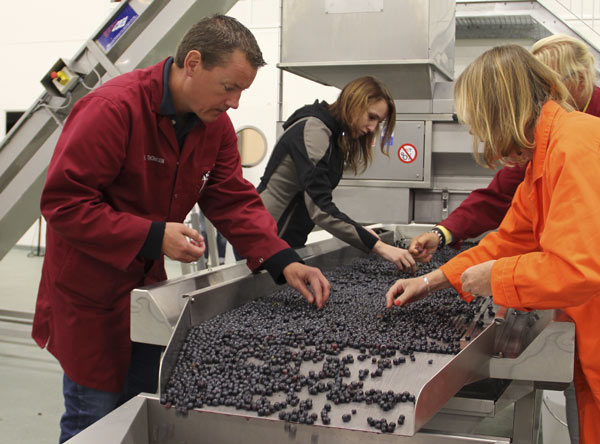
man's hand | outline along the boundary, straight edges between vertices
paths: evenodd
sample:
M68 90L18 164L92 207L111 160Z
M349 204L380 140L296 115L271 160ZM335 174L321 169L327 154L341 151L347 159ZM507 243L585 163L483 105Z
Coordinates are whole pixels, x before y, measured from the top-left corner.
M400 271L409 271L414 273L417 269L417 266L415 260L407 250L395 247L378 240L373 248L373 252L379 255L383 258L395 264Z
M412 239L411 243L408 250L417 262L425 263L430 261L433 254L437 251L440 241L439 237L436 233L426 232Z
M203 255L205 251L205 245L203 237L195 230L181 223L168 222L166 223L162 246L162 252L171 259L187 263L199 260Z
M462 290L476 297L482 296L484 297L492 295L491 282L491 270L495 260L490 260L470 267L462 273L461 278Z
M318 268L307 266L299 262L295 262L286 266L283 271L284 276L288 284L300 292L310 304L315 303L318 308L322 308L328 300L330 293L330 284ZM309 284L310 288L306 285Z

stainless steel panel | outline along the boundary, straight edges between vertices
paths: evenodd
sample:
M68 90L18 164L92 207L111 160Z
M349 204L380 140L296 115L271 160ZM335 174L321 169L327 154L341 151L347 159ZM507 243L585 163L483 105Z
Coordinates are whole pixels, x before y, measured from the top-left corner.
M414 211L412 221L422 224L429 223L438 223L447 217L453 210L457 208L468 195L468 192L451 192L445 193L441 190L437 191L425 190L415 190L413 194L414 198ZM444 196L449 197L445 202Z
M460 148L459 145L454 153L446 152L432 152L432 164L433 186L439 186L443 182L453 184L453 188L459 190L472 190L477 181L483 183L486 187L494 175L499 170L483 167L477 163L472 152L461 152Z
M327 14L344 13L371 12L382 12L384 1L380 0L325 0L325 11Z
M367 442L374 443L449 444L466 443L476 444L508 443L508 440L482 436L467 437L449 434L435 433L419 433L411 437L406 437L369 431L354 430L347 427L340 427L315 425L290 424L275 419L250 417L234 413L226 415L208 410L190 412L187 418L177 417L172 409L167 410L149 399L148 404L149 419L155 424L162 426L154 436L159 436L161 429L165 435L172 430L172 440L159 442L177 443L184 442L197 442L199 438L204 442L218 444L223 443L242 442L250 444L263 444L267 442L280 443L343 444L347 443L360 444ZM156 426L152 426L150 433L152 437L152 430L156 430ZM152 443L160 441L149 441Z
M493 378L536 381L536 387L554 390L564 390L573 379L573 366L575 351L575 324L567 321L553 321L554 311L540 311L532 313L521 313L513 311L507 317L504 323L511 323L514 325L505 325L496 340L496 358L490 361L489 375ZM522 322L518 326L519 316Z
M167 345L174 328L187 301L183 296L196 290L250 274L245 261L230 265L225 265L187 275L150 286L134 289L131 293L131 304L130 317L131 321L130 336L133 341L159 345Z
M362 442L367 439L374 442L438 443L510 442L510 434L499 436L482 436L478 424L483 417L493 418L496 412L511 404L515 405L514 429L525 442L536 442L528 439L536 432L536 387L555 384L557 388L572 372L574 340L572 323L558 322L551 312L517 313L496 307L495 317L485 314L482 329L467 332L471 337L470 341L463 341L463 349L457 356L417 353L417 361L391 370L375 383L374 388L402 390L406 386L417 397L415 405L401 404L391 413L382 414L378 407L360 405L355 419L348 424L331 414L332 426L289 424L271 417L261 418L249 413L225 407L209 407L189 412L188 417L176 416L174 410L159 405L157 396L148 397L148 417L141 422L136 416L137 424L128 426L127 437L139 427L146 428L149 441L124 440L120 442L194 442L200 437L208 442L222 443L242 441L249 442L325 442L329 443ZM232 277L231 270L223 269L213 274L226 273L228 277L213 275L212 279L221 283L195 291L175 295L173 290L184 288L181 283L168 285L169 293L185 303L161 363L160 390L164 390L166 382L188 330L192 326L273 290L276 286L265 273ZM307 246L299 252L309 265L326 268L346 263L365 254L336 239L330 239ZM499 399L465 399L454 395L465 384L491 376L501 378L515 378ZM377 433L366 426L364 419L369 415L376 417L400 414L406 414L405 430L391 435ZM405 239L428 229L430 225L383 225L382 237L387 241ZM315 411L325 402L323 398L312 397ZM93 440L102 429L96 429L96 433L89 442L98 442ZM433 358L432 365L425 363Z
M423 430L428 432L441 431L467 436L481 434L492 429L494 436L512 438L511 442L525 444L531 444L536 443L540 426L539 422L541 402L540 391L535 388L533 383L529 381L512 381L499 400L473 399L456 397L451 399L432 420L427 423Z
M131 444L144 444L152 442L160 442L155 440L151 441L149 422L149 408L150 404L147 398L141 396L137 396L124 404L67 441L68 444L104 444L108 443ZM166 443L170 441L161 441Z
M277 67L322 84L342 88L353 79L363 76L373 76L384 82L395 99L401 102L410 101L410 108L416 113L429 113L433 112L431 100L435 77L435 70L430 61L425 62L418 60L393 60L371 61L360 60L346 61L334 61L329 60L322 62L280 62ZM400 102L400 108L404 109L405 105Z
M432 144L434 153L442 152L455 153L467 153L471 154L473 151L473 137L468 133L468 128L455 122L435 122L433 126L433 140Z
M385 186L371 186L367 187L360 181L352 181L356 182L349 185L341 185L336 188L333 193L333 199L341 210L360 223L366 224L377 223L410 223L412 220L412 203L410 197L410 189L406 188Z
M371 432L366 420L367 416L396 418L401 414L405 414L406 420L403 426L396 429L395 435L413 436L464 384L487 377L487 365L494 343L496 324L485 312L485 303L481 315L475 317L482 320L482 326L471 325L467 330L470 340L462 340L461 351L458 355L446 355L415 351L416 361L387 370L381 378L365 380L365 390L372 388L381 390L408 391L416 395L416 404L400 403L391 411L383 413L377 405L355 405L357 412L351 423L342 423L341 414L331 415L331 427ZM191 293L188 297L189 301L176 327L161 364L159 393L163 393L186 334L190 327L273 291L275 285L266 274L240 278ZM348 264L355 258L365 256L361 251L345 245L324 252L307 259L308 264L322 268L332 263L336 265ZM218 412L228 415L240 415L240 411L232 407L201 408L200 410ZM319 411L326 402L325 393L311 396L314 411ZM354 376L365 364L358 362L348 365ZM302 364L303 374L317 367L309 362ZM308 390L305 386L299 394L302 399L309 398ZM359 354L358 350L348 349L348 353ZM241 415L255 417L250 412Z
M186 417L176 415L175 409L167 409L160 405L156 397L144 394L134 398L89 427L68 441L69 444L103 444L108 442L118 444L190 444L195 443L228 444L232 443L261 444L267 443L360 444L367 442L378 444L458 444L462 443L477 444L510 444L510 438L485 437L480 435L464 436L435 432L419 433L412 437L405 437L374 432L359 432L345 428L329 427L314 425L291 424L268 418L249 417L237 414L224 414L209 410L193 411Z
M425 121L396 121L393 136L389 148L389 157L384 155L376 144L374 148L373 161L366 171L358 175L354 175L351 171L347 171L343 177L349 181L354 180L399 180L422 181L424 177L425 152Z
M281 62L313 62L367 60L430 59L429 40L429 1L416 0L394 1L385 1L382 10L378 11L343 12L326 8L326 3L322 0L284 0L282 14L282 47ZM386 43L373 42L373 30L386 30Z
M369 73L380 77L390 88L395 98L415 99L432 98L435 79L439 76L452 81L454 65L454 2L447 0L405 0L401 1L385 0L375 5L357 0L343 5L341 1L327 3L322 0L308 0L302 1L288 0L283 2L281 62L278 67L325 84L341 87L350 79ZM373 40L374 30L385 30L385 39Z
M437 82L434 89L433 112L439 115L445 113L450 115L454 112L453 99L453 90L454 82ZM448 120L452 120L451 116L448 116Z

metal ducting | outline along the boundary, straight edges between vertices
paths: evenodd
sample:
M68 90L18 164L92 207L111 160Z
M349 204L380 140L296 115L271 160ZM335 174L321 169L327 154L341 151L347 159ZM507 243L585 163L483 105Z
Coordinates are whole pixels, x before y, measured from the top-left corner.
M454 65L454 1L442 0L386 0L364 1L330 0L308 0L304 1L283 1L281 62L278 66L285 70L326 85L342 87L351 80L362 75L373 75L385 82L397 100L432 99L435 81L439 79L452 80Z
M456 38L463 39L482 38L482 35L489 39L518 38L537 40L551 35L547 28L543 26L530 15L506 15L502 16L490 16L456 17Z

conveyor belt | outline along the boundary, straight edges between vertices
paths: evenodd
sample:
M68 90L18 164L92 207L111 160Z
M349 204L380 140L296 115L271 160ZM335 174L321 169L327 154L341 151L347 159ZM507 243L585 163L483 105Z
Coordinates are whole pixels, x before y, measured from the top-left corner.
M481 300L473 306L462 302L453 291L426 299L407 308L384 309L384 291L400 276L393 266L373 258L364 260L358 250L346 249L345 261L354 260L354 265L325 272L332 284L332 295L328 306L320 312L309 308L299 295L286 288L272 294L272 287L248 291L246 286L232 282L219 289L209 289L193 295L168 347L161 371L161 394L163 403L173 403L180 412L201 404L202 410L246 416L256 416L254 410L268 398L271 406L286 401L285 389L270 396L260 396L260 391L240 408L224 406L227 396L220 399L207 395L206 386L213 384L205 375L216 368L221 369L217 374L235 375L236 369L226 366L227 357L215 349L215 358L203 359L192 354L190 341L185 339L189 331L204 330L204 342L214 331L215 348L224 346L233 353L236 343L249 347L272 344L287 331L294 336L293 353L302 353L297 338L304 338L303 350L322 350L320 359L302 361L298 375L302 382L297 403L311 398L313 406L309 413L319 413L318 424L322 424L320 414L326 402L333 405L329 416L331 426L367 431L376 431L367 421L368 417L397 423L395 434L411 436L459 389L469 380L476 380L492 349L492 331L483 334L492 324L494 314L487 309L489 301ZM339 384L359 383L359 370L366 369L373 373L383 358L375 349L382 344L388 344L394 353L389 360L403 356L407 362L384 370L381 377L363 379L362 391L372 402L333 403L327 396L340 391ZM327 355L334 364L351 354L354 362L346 362L347 376L336 383L332 378L313 378L308 384L309 372L321 372ZM386 393L391 390L396 394L407 392L414 396L414 402L392 402L392 408L383 410L376 400L379 393ZM167 377L172 374L182 347L186 347L179 372L180 379L189 378L189 387L181 389L181 383L167 385ZM210 304L214 314L214 306L220 296L236 303L228 307L221 302L224 314L214 318L202 314L202 308ZM308 388L316 382L333 384L333 389L310 395ZM421 268L420 273L424 273L456 253L448 250L431 264ZM277 418L280 411L292 414L299 408L289 404L284 408L277 407L269 416ZM436 332L442 325L455 327L446 332L446 340L442 340ZM300 332L304 325L320 339L315 341ZM355 335L359 322L370 337ZM262 361L252 358L259 380ZM259 343L248 346L243 337L253 336ZM322 329L329 329L330 338L322 338ZM342 421L343 414L352 416L349 422ZM401 414L405 424L397 424ZM362 361L357 360L360 355L369 357ZM361 340L368 346L359 348ZM193 383L191 373L198 377ZM377 392L371 396L367 394L372 390ZM230 309L242 304L236 311ZM198 322L191 320L198 316Z
M539 423L539 388L564 389L572 377L574 327L572 323L554 321L552 310L524 313L497 307L494 320L481 306L482 325L474 330L465 332L472 340L460 342L460 351L457 355L415 352L415 362L407 362L384 371L382 377L368 380L369 388L409 392L415 395L415 403L402 402L382 415L379 405L359 403L332 405L330 426L320 422L310 425L278 420L278 414L262 417L233 407L205 405L188 411L187 415L178 414L176 407L167 408L159 403L190 328L282 289L275 284L265 271L251 275L243 263L229 267L222 267L133 291L132 296L132 329L138 341L168 344L162 359L158 395L139 395L75 437L72 444L92 444L109 442L135 444L208 442L212 444L308 443L344 444L351 443L461 444L536 443ZM329 270L365 255L333 238L309 246L298 251L307 264ZM392 433L382 433L367 424L367 416L396 419L401 414L405 414L405 422ZM479 429L483 419L493 419L495 413L513 405L514 416L510 424L494 424L494 436L488 436L489 429ZM414 226L396 225L386 227L380 234L385 241L405 239ZM312 397L304 386L297 396L303 400L313 398L312 412L319 412L326 401L324 392ZM302 373L323 365L312 361L301 362ZM349 368L352 380L362 366L356 358ZM349 423L344 423L340 417L354 407L357 411ZM358 352L346 349L356 357ZM478 316L471 321L477 326ZM300 296L293 296L300 305ZM335 293L330 305L334 307Z

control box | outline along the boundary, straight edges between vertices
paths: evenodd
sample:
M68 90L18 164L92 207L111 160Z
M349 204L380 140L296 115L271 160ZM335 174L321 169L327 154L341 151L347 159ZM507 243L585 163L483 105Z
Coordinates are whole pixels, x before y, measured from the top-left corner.
M59 59L46 74L41 81L42 84L50 95L61 96L66 96L67 92L71 90L78 82L79 76L75 71L69 68L67 64L63 59Z

